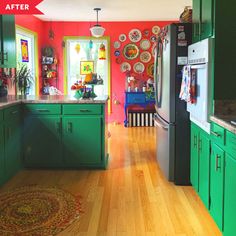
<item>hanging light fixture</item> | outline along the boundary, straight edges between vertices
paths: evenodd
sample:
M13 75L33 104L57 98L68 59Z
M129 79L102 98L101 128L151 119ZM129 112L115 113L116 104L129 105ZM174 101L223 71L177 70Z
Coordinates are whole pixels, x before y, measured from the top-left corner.
M103 36L105 29L106 28L104 28L100 25L98 24L98 11L102 10L100 9L102 8L94 8L94 12L95 10L97 13L97 24L90 28L90 29L92 36L97 37L97 38Z

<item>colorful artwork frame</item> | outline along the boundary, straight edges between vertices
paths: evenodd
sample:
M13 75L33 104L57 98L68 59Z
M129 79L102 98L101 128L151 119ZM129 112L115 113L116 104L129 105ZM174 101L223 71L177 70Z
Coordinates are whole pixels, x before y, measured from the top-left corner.
M21 43L21 50L22 62L29 62L29 57L28 44L28 40L20 39Z
M80 64L80 74L82 75L86 75L94 72L94 61L81 61Z

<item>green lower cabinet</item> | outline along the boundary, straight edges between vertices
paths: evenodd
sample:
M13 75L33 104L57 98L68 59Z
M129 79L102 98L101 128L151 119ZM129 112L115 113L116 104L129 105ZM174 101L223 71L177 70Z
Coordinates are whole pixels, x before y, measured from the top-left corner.
M211 182L210 187L210 212L212 216L217 224L220 230L223 230L223 218L224 188L224 153L223 149L222 149L214 143L212 144L211 163L211 171L210 178Z
M91 115L92 116L63 116L63 132L64 154L64 161L67 167L74 168L80 167L84 165L85 166L97 166L101 165L102 159L102 137L104 136L102 133L102 123L103 119L99 116L95 116Z
M209 204L210 186L210 140L209 135L202 131L199 136L199 195L201 199L207 208L209 208Z
M198 142L199 128L195 125L192 122L191 127L191 152L190 169L190 180L192 185L197 192L198 192L198 188L199 188L198 184L199 184L198 180L199 172L199 165L198 148Z
M236 199L235 201L236 195L236 159L235 155L234 157L226 153L225 162L225 188L224 203L225 201L224 208L224 236L231 236L235 235L236 231L235 217L236 209Z
M5 167L4 152L4 132L3 125L0 125L0 187L5 181Z
M61 120L60 116L48 115L30 115L25 117L24 124L24 163L26 167L41 168L50 168L63 167L62 154L61 131Z

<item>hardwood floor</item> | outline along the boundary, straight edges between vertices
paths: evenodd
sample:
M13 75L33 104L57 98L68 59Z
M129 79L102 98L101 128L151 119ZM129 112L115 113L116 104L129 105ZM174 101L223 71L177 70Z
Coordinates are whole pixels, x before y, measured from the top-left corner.
M161 236L167 235L172 236L176 235L181 236L194 235L205 236L222 235L202 203L191 187L176 186L166 181L163 177L156 163L155 150L155 128L151 127L145 127L125 128L120 125L110 125L111 138L109 140L109 150L110 156L108 170L93 170L89 171L85 170L72 171L26 170L20 172L4 186L0 190L0 192L13 188L31 184L37 184L47 186L58 186L74 194L82 196L82 207L84 212L79 219L58 236L90 236L97 235L111 236L115 235L130 236L134 235Z

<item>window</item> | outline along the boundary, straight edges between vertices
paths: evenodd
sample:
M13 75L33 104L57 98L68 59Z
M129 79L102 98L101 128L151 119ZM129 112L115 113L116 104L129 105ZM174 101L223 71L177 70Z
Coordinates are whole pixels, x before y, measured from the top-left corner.
M109 37L104 37L97 39L92 38L92 41L90 38L80 37L72 38L74 37L65 37L66 46L65 55L66 80L64 88L65 93L70 95L74 95L75 91L70 88L75 83L80 81L84 81L86 75L85 75L81 69L81 62L92 62L91 66L93 67L92 69L93 73L97 74L97 78L101 78L103 80L103 84L94 86L94 91L97 96L109 95L110 91L109 87L110 85L110 70L109 65L110 67L109 48ZM99 59L99 49L102 43L105 45L105 60Z
M37 58L37 47L36 49L37 36L36 34L28 30L21 27L17 27L16 30L16 45L17 63L17 67L22 64L26 64L32 75L32 82L27 92L28 95L33 95L37 94L37 87L38 85L36 79L35 81L36 75L37 67L35 58ZM23 48L22 50L22 48L23 43L24 44Z

